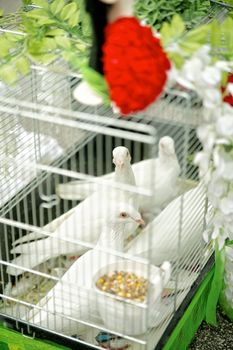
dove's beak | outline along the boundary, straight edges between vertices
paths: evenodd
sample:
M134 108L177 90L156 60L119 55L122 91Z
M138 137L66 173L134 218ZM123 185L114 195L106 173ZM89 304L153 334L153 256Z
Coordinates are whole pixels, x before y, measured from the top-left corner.
M145 224L144 220L142 218L140 219L135 220L139 225L144 226Z
M116 166L117 167L121 169L124 167L124 161L122 160L115 160L113 161Z

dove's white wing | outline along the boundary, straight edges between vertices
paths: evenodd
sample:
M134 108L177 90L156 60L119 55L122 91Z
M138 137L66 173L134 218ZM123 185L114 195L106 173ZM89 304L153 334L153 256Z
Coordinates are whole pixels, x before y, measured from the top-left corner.
M56 193L60 198L68 200L83 200L94 192L98 191L103 185L99 183L90 182L86 181L73 181L63 184L59 184L56 189ZM141 161L132 165L132 169L136 179L137 179L137 186L144 187L152 182L151 178L151 168L155 163L155 159L146 159L148 160ZM100 179L113 181L115 173L113 172L106 175L98 177Z
M183 196L183 211L181 216L181 196L175 199L143 230L141 234L134 239L127 250L127 253L147 258L149 255L152 260L152 263L159 266L163 261L167 259L174 262L178 259L183 259L186 254L189 254L191 249L202 243L203 226L206 210L206 193L203 185L199 184L197 187L187 192ZM180 246L178 251L179 234L180 236ZM181 217L182 219L182 228L181 225Z
M102 190L94 193L78 205L75 208L68 217L63 216L66 220L59 222L61 224L52 232L51 237L38 241L18 245L11 250L11 254L22 254L11 261L15 265L31 269L36 266L53 257L71 254L80 255L87 251L88 247L83 246L77 243L62 241L62 238L73 240L80 240L89 243L95 244L100 234L103 227L103 222L106 218L109 212L110 203L125 202L129 203L136 207L136 200L133 193L113 187L105 186ZM135 180L131 168L123 168L123 174L117 174L115 181L118 175L123 183L125 175L125 183L135 185ZM137 228L137 223L128 223L125 229L126 235L131 235ZM6 271L12 275L17 275L22 274L23 270L18 269L14 267L8 266Z
M73 240L80 240L84 242L95 244L100 234L103 227L103 222L106 218L108 214L110 202L109 193L105 195L97 192L77 206L71 215L68 216L65 221L62 221L61 223L51 235L51 236L42 240L21 244L15 247L11 251L12 254L22 254L11 261L13 264L27 268L32 268L53 257L69 254L80 255L87 251L88 247L62 240L62 238ZM7 271L9 274L18 275L24 271L8 266Z
M67 212L55 219L51 222L44 226L43 229L44 231L53 232L58 228L61 223L69 217L74 212L75 208L72 208ZM15 246L22 243L31 241L43 238L45 238L45 235L41 233L37 232L32 232L28 234L27 234L12 242L12 246Z
M109 212L110 203L124 202L132 205L137 208L137 197L133 194L135 193L112 186L103 186L100 191L95 192L78 205L68 216L63 215L64 220L59 220L59 226L54 225L55 229L52 233L50 237L42 240L18 245L11 250L11 254L22 254L11 261L15 265L31 269L49 259L61 255L66 255L70 254L78 255L82 254L89 248L80 244L80 240L87 243L91 243L95 244L103 228L103 222L105 222ZM120 146L113 149L113 159L116 166L114 176L114 180L116 184L121 184L135 186L135 180L130 161L131 157L127 148ZM137 228L137 223L127 223L125 230L128 235L132 234ZM9 274L18 275L24 271L8 265L7 271ZM63 237L72 242L64 241ZM29 238L35 234L29 233ZM28 235L24 239L28 239Z

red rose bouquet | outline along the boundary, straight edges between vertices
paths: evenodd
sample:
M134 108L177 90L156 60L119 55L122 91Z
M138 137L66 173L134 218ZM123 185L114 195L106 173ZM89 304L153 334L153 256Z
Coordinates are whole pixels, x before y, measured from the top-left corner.
M132 17L123 17L107 25L105 32L105 42L103 46L103 67L105 78L108 84L111 99L124 115L140 111L144 109L158 98L162 92L167 79L167 72L170 68L170 62L160 44L160 40L153 36L152 30L146 26L142 26L136 18Z

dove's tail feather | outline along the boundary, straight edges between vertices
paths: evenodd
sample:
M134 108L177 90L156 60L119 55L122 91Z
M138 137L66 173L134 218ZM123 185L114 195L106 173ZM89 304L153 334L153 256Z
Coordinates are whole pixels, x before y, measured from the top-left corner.
M43 238L45 238L45 235L41 233L37 232L32 232L28 234L21 237L13 242L12 241L12 245L13 247L19 244L20 244L31 241L37 240Z
M60 252L59 253L58 241L47 238L42 240L27 243L19 245L15 247L11 250L11 254L22 254L14 259L10 263L26 268L31 269L39 265L44 262L50 258L57 256ZM7 272L11 275L18 276L24 272L24 270L9 266L8 265Z
M72 215L75 209L74 207L67 212L63 214L49 223L43 227L43 231L44 230L51 232L54 232L68 217ZM36 232L30 232L30 233L23 236L12 242L12 245L13 247L19 244L26 243L24 242L29 243L29 241L37 240L43 238L45 238L45 234L44 233Z
M20 269L20 265L21 266L26 269L32 269L47 260L48 258L41 254L35 255L37 254L23 254L15 258L10 262L13 264L19 266L19 268L17 268L13 266L8 266L7 269L7 273L13 276L18 276L25 272L25 270L24 269Z
M64 184L59 184L57 187L56 192L59 197L63 199L70 200L82 200L84 199L93 193L98 190L98 184L84 181L74 181Z
M85 323L80 323L78 319L86 319L88 314L90 311L90 306L88 303L88 296L83 300L79 298L79 294L77 292L77 286L75 286L72 293L72 288L69 287L69 283L61 287L60 283L58 282L53 289L49 291L47 295L40 300L36 307L32 309L25 315L24 319L29 322L45 328L50 330L69 335L80 335L86 332L88 328ZM78 321L75 321L76 317Z

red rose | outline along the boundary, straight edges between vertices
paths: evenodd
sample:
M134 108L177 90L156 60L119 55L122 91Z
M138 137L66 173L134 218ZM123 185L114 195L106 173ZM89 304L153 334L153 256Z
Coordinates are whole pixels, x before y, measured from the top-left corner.
M233 96L230 94L228 94L228 95L224 97L224 102L225 102L231 105L232 107L233 105ZM233 83L233 74L229 74L228 79L227 83L228 82L229 83ZM222 92L224 93L226 89L226 87L224 87L223 89L222 87Z
M131 17L125 17L117 20L106 27L105 36L105 42L103 46L103 64L104 74L109 87L111 100L115 102L116 106L120 109L121 113L125 115L145 109L147 106L156 100L162 92L167 79L167 72L170 68L170 63L160 44L160 40L154 37L150 28L145 26L140 25L139 21L135 18Z

